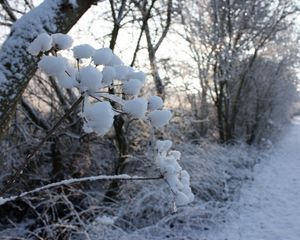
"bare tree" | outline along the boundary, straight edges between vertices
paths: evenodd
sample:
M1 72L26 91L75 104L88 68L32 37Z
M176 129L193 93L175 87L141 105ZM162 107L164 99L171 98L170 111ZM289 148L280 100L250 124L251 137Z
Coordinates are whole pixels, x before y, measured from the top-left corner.
M239 104L243 97L242 93L246 83L246 79L250 73L253 65L259 56L267 50L270 43L274 41L279 33L289 28L292 23L293 18L298 10L294 4L290 1L283 0L275 2L270 2L262 0L248 1L243 1L237 0L231 1L227 0L221 1L212 0L208 1L196 0L183 5L182 15L181 20L185 28L185 33L181 34L189 43L193 58L197 65L203 100L205 103L206 95L209 92L210 99L214 104L217 114L217 122L220 140L222 142L230 142L236 138L237 117L241 114ZM240 64L243 59L248 59L247 64Z
M258 143L264 140L276 137L275 133L279 131L281 126L289 120L291 104L296 100L296 77L295 70L291 67L289 58L285 58L275 61L271 59L259 57L254 63L245 79L245 84L240 95L244 96L240 99L238 107L240 114L238 114L236 121L236 134L245 140L249 144Z
M164 83L159 73L157 60L156 53L167 34L169 30L171 24L173 9L173 4L172 0L169 0L166 2L163 1L158 3L158 6L156 6L156 0L149 1L133 1L135 5L138 9L142 17L141 30L141 37L144 31L147 43L147 48L150 65L152 77L153 77L156 89L157 94L165 98L165 90ZM163 9L164 5L166 5L166 9ZM134 57L133 63L135 59Z

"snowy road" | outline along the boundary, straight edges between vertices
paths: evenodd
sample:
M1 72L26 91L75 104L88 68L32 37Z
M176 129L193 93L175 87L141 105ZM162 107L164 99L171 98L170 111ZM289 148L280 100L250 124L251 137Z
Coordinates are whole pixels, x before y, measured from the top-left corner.
M242 192L237 211L230 214L231 218L222 228L218 233L215 232L206 238L209 240L300 240L300 117L293 122L286 134L276 146L274 152L269 161L257 165L254 174L255 180L243 186Z

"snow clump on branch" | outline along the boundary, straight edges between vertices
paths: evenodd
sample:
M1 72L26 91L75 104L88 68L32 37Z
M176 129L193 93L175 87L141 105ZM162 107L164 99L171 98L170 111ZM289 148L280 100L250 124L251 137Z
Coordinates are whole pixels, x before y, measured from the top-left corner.
M158 110L156 109L161 109L163 106L163 101L161 97L157 96L151 96L148 101L148 109L151 111Z
M194 200L194 196L191 190L190 185L190 177L187 171L183 170L177 161L180 160L181 154L179 151L169 151L172 146L172 142L170 140L166 140L160 141L159 139L156 143L157 154L156 157L155 162L160 171L171 190L174 196L174 200L177 206L181 206L186 205L190 203Z
M81 68L78 74L78 79L80 86L81 93L82 92L88 91L91 92L96 91L101 87L102 79L102 73L96 68L90 65L82 68Z
M129 114L134 117L138 118L142 118L144 117L147 110L147 100L144 98L135 98L137 99L127 100L125 103L123 108L124 112L125 112Z
M73 50L73 54L74 58L78 60L81 59L87 59L93 56L93 55L95 51L95 49L91 46L88 44L82 44L77 46L76 46L71 50Z
M150 112L148 116L149 119L152 125L153 126L159 128L160 128L166 125L170 120L172 116L172 114L170 110L155 110L151 112Z
M94 61L95 65L106 65L110 62L113 57L113 53L111 49L109 48L103 48L95 51L92 57L93 61Z
M84 127L85 132L89 133L91 132L95 132L100 135L104 135L109 131L112 126L114 118L115 113L113 112L112 107L110 103L106 101L102 102L97 102L93 104L91 104L87 102L85 104L84 109L81 115L85 118Z
M112 84L114 79L116 79L116 72L114 68L110 66L105 66L102 71L103 78L102 79L103 86L108 86Z
M77 83L76 77L78 73L77 69L69 65L68 64L66 70L62 73L57 74L55 77L61 87L65 88L70 89L76 86L78 86L78 81Z
M128 73L127 76L128 79L135 79L140 80L144 85L144 83L146 80L146 74L144 72L140 71L134 72L136 71L132 71Z
M51 36L46 33L42 33L36 37L27 50L34 55L48 51L54 56L43 55L37 66L49 76L55 77L61 87L70 89L73 88L78 88L80 93L85 95L86 98L93 98L92 104L94 104L94 100L102 102L107 99L110 105L113 101L116 107L112 108L115 113L122 114L127 114L132 117L142 119L148 119L150 123L153 127L160 128L168 124L172 116L171 110L163 110L163 100L157 96L151 96L148 101L144 98L138 97L146 79L146 74L141 71L135 71L132 67L124 65L121 59L108 48L95 49L88 44L83 44L72 47L73 55L76 60L77 69L70 64L67 59L61 56L57 55L57 51L69 49L72 46L73 40L69 35L58 33L52 34ZM86 127L89 131L94 128L95 132L101 135L106 131L99 131L94 123ZM107 87L109 87L122 90L121 92L112 94L108 93ZM87 65L83 65L80 59L89 59L92 61ZM97 108L89 108L88 113L94 111L98 112ZM89 119L86 114L81 114L88 123ZM126 100L122 99L122 95L126 96ZM102 70L97 68L100 64ZM96 112L94 116L100 116Z
M38 65L39 69L41 70L50 76L57 76L65 72L67 68L67 61L66 59L62 57L48 56L43 56L39 62Z
M33 55L36 56L41 52L44 52L49 51L52 47L52 41L53 41L51 36L50 36L46 33L40 33L29 46L27 49L28 52Z
M52 44L53 47L58 50L64 50L70 48L72 46L73 40L69 35L58 33L51 35L53 41Z
M123 87L123 92L128 95L130 95L137 96L140 92L141 88L143 87L143 83L140 80L136 79L131 79L128 81L124 82Z

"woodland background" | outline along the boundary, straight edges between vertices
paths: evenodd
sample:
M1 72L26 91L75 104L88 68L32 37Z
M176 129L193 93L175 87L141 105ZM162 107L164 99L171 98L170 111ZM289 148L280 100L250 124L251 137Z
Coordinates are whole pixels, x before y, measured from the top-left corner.
M147 73L147 85L143 90L143 95L148 96L156 94L163 98L167 107L172 109L173 117L170 124L162 129L155 129L154 136L173 140L173 148L182 152L182 164L191 175L191 183L196 199L190 206L179 208L177 213L172 214L172 199L168 188L162 180L140 181L99 181L60 186L23 197L0 206L0 239L199 239L204 232L225 221L228 202L238 199L241 183L252 178L253 166L266 157L266 152L280 136L281 130L297 112L299 65L299 7L297 1L283 0L178 0L109 0L105 1L85 0L46 0L39 6L41 1L27 0L1 0L0 23L1 34L0 69L0 108L1 140L0 175L1 189L5 188L5 182L23 164L26 157L57 121L70 107L78 95L76 91L61 89L55 80L37 71L38 58L30 56L26 50L30 42L41 32L53 33L58 32L67 33L75 39L74 45L87 42L95 47L109 47L123 59L125 63ZM104 137L83 133L81 118L75 112L67 118L59 129L47 141L11 188L6 189L5 197L18 194L59 180L97 175L125 174L154 177L158 175L153 162L153 143L151 139L152 131L148 125L141 121L132 121L128 118L116 118L113 129ZM114 221L110 224L105 224L105 218Z

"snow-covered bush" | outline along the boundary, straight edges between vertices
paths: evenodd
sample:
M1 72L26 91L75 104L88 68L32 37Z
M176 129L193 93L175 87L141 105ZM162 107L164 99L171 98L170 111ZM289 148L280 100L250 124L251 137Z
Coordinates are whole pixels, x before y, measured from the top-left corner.
M83 103L80 115L83 119L84 123L83 130L87 133L93 132L99 135L104 135L110 131L116 115L123 114L133 118L141 119L147 122L155 128L162 128L169 122L172 116L171 110L163 109L163 102L161 98L157 96L151 96L149 100L139 95L141 89L146 79L146 74L124 64L121 59L108 48L95 49L91 46L87 44L82 44L72 48L74 58L73 62L57 53L61 50L68 50L71 46L73 41L71 37L65 34L57 33L50 36L46 33L42 33L34 40L28 48L29 53L42 57L38 64L39 69L55 79L61 87L70 89L73 88L77 89L80 95L77 104ZM193 201L194 196L189 186L190 182L188 173L180 167L177 161L180 159L180 152L176 151L170 151L172 144L170 140L164 141L157 141L156 146L157 153L156 158L156 165L161 175L165 180L174 196L174 201L178 206L185 205ZM112 88L119 90L112 94L109 90Z

